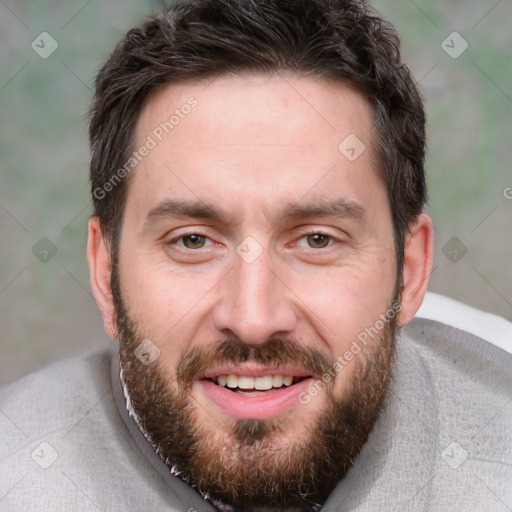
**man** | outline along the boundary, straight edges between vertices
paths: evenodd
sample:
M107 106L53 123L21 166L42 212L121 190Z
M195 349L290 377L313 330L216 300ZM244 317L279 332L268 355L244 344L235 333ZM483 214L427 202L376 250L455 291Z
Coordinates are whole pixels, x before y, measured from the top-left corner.
M118 351L103 350L35 374L3 391L2 411L22 410L17 427L6 421L6 448L2 510L358 510L507 510L512 508L511 355L483 339L445 324L414 318L425 296L432 263L433 227L423 209L426 198L424 169L425 123L422 101L407 68L399 61L399 42L391 26L374 15L362 2L319 0L306 1L191 0L153 16L127 34L99 73L91 115L91 178L94 214L89 223L88 257L92 288L103 315L106 332L118 341Z

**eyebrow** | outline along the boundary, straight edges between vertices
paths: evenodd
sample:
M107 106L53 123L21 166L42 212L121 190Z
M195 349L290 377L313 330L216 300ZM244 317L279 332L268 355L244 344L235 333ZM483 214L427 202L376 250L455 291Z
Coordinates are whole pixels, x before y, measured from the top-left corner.
M162 220L171 217L177 217L200 218L212 220L224 223L228 223L228 215L224 212L200 200L192 201L181 199L167 199L154 208L149 211L144 222L145 226L154 221Z
M284 219L297 220L301 220L313 217L322 217L333 216L353 219L362 223L366 223L367 219L366 211L363 206L355 202L341 197L330 199L315 198L312 202L301 205L298 203L289 203L282 208L280 216Z
M333 216L352 219L365 224L367 220L366 210L360 204L345 198L338 197L333 199L316 198L306 204L292 203L287 203L280 209L279 218L283 220L304 220L309 218ZM166 199L147 213L143 226L143 230L147 230L152 223L172 217L179 217L205 219L229 225L230 216L223 210L208 204L202 200Z

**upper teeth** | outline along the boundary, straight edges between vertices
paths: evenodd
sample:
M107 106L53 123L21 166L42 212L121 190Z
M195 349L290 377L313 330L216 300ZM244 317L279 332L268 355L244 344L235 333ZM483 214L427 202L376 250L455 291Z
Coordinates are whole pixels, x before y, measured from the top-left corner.
M232 388L264 390L269 390L275 387L280 387L284 384L286 386L290 386L294 380L292 376L273 375L258 377L242 376L231 374L229 375L221 375L217 378L217 382L220 386Z

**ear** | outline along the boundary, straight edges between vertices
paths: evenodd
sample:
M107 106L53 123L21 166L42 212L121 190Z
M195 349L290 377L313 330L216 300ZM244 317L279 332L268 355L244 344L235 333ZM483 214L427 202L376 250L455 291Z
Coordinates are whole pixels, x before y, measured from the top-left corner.
M116 328L114 320L114 312L115 312L111 287L111 272L110 253L105 241L98 217L92 217L89 221L88 229L87 257L89 266L91 287L94 295L103 317L105 331L111 338L116 338Z
M434 230L431 218L426 214L420 214L414 222L406 239L404 250L404 261L402 283L402 309L400 313L399 324L402 326L408 323L414 316L420 307L426 292L430 277L433 261Z

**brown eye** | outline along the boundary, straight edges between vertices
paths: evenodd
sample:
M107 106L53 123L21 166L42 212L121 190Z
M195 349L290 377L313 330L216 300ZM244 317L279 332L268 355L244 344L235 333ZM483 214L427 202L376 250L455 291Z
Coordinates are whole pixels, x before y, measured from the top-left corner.
M204 247L206 242L206 237L202 235L196 234L189 234L191 235L186 235L182 237L183 243L184 246L189 249L198 249Z
M313 234L307 235L307 239L308 245L312 248L323 248L328 246L329 245L330 237L326 235L320 233L317 233Z

